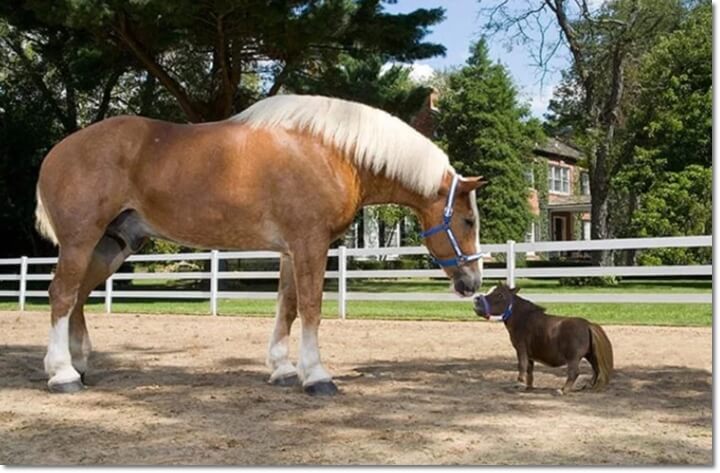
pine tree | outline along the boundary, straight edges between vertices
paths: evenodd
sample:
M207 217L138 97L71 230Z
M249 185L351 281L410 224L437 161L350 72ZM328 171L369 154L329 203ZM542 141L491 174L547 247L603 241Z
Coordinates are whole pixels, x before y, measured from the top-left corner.
M480 220L480 236L482 242L503 242L509 239L522 241L533 219L528 202L528 183L523 172L532 169L530 160L533 143L541 138L540 126L537 120L528 120L528 108L518 103L517 92L507 71L502 65L492 63L488 55L488 48L483 40L471 46L471 55L465 66L450 75L448 87L440 101L439 137L456 170L463 175L483 175L489 183L478 191L478 205Z

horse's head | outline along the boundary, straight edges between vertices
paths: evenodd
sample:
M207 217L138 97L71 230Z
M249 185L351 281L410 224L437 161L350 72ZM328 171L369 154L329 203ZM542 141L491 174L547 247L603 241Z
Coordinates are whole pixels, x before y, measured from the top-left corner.
M477 315L484 317L487 319L494 315L502 315L502 320L506 320L511 313L515 295L519 291L518 287L514 289L502 283L497 286L493 287L488 293L477 296L474 300L474 309Z
M432 255L448 276L452 279L455 292L462 296L470 296L478 290L482 283L482 257L479 252L479 222L475 191L485 183L481 177L471 177L465 178L447 172L438 193L419 214L423 231L422 235L426 240L426 245Z

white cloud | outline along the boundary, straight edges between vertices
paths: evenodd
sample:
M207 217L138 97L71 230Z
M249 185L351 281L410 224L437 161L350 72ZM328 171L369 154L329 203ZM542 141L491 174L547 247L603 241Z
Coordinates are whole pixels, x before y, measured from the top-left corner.
M402 67L411 69L409 77L413 82L422 84L427 82L432 79L435 74L435 71L433 67L427 64L418 63L408 64L401 64L387 63L382 66L380 73L382 75L389 69L394 66L398 65Z
M412 70L410 73L410 79L417 83L425 83L432 79L435 74L435 71L432 66L425 64L416 63L411 66Z

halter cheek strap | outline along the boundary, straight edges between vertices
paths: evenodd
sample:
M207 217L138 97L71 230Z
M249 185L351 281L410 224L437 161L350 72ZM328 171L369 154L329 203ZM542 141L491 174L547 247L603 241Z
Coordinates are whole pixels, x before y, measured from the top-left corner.
M455 266L459 266L481 259L483 254L479 252L480 248L478 248L478 253L468 255L464 254L450 225L454 211L453 207L458 186L461 176L457 174L454 174L443 213L443 219L442 223L422 232L420 236L425 239L440 232L445 232L456 256L452 258L444 259L440 259L433 257L434 262L442 267Z

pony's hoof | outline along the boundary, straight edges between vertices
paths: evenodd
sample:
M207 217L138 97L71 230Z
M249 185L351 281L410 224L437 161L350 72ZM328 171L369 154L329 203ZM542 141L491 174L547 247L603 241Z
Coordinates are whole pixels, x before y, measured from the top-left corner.
M336 385L331 381L324 381L313 384L304 387L305 393L312 396L332 396L338 394L338 389Z
M561 396L565 396L566 394L566 392L562 389L557 389L555 392L556 395Z
M515 390L520 391L526 391L529 389L526 384L519 382L518 382L513 385L513 386Z
M275 386L286 387L290 387L295 386L300 383L298 377L295 373L287 376L274 379L269 383Z
M48 388L51 393L66 394L75 393L81 391L85 389L83 382L79 379L71 382L50 384L49 383Z

